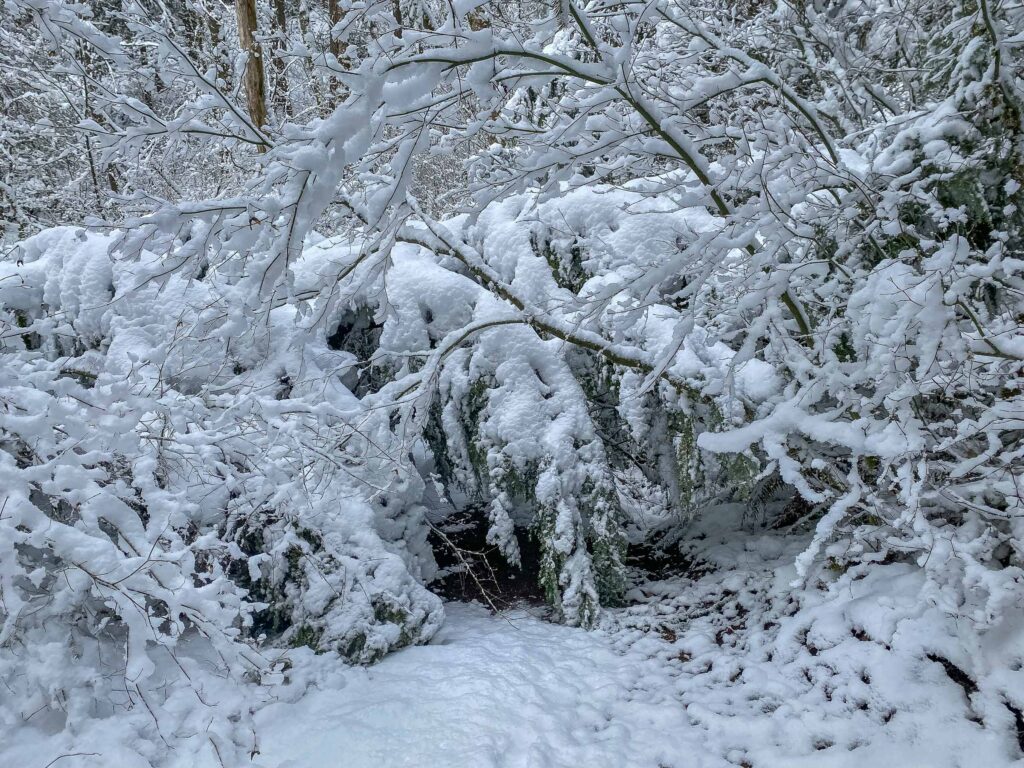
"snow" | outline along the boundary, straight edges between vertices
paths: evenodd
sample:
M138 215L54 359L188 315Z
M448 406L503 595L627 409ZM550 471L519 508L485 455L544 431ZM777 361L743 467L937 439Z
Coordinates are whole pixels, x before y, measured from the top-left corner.
M437 766L453 768L728 768L907 766L911 768L1007 768L1024 764L1013 709L1024 703L1023 611L1011 607L997 629L980 635L928 600L923 569L905 563L837 574L825 568L804 588L791 588L794 556L806 545L806 537L737 529L738 506L707 510L681 548L693 563L679 575L639 583L629 594L630 606L607 611L598 630L589 631L548 622L545 609L524 605L496 615L480 604L446 603L444 625L428 644L403 648L370 667L344 665L334 654L317 655L307 648L282 651L283 673L266 675L261 686L209 677L201 695L211 707L250 711L240 736L253 746L252 768L391 768ZM74 735L38 719L6 726L0 754L1 765L45 765L59 757L61 767L216 768L222 765L211 745L223 738L215 731L207 739L203 724L212 711L187 697L168 700L154 715L164 731L178 739L165 751L140 736L138 717L93 717Z
M722 523L730 511L720 510L718 523L706 524L703 541L690 543L716 570L695 579L683 576L642 585L631 593L636 605L609 612L601 628L591 632L544 622L536 609L522 608L494 616L481 605L447 604L445 625L429 645L403 649L371 668L342 668L322 658L297 655L291 681L255 718L261 768L425 766L456 768L573 768L581 765L612 768L695 768L738 765L855 768L866 765L941 768L1024 765L1015 739L1012 712L999 702L1008 689L1024 694L1024 673L1006 671L1019 663L1024 652L1014 640L1023 624L1010 625L983 640L967 660L962 627L921 599L922 571L912 566L883 566L862 579L855 574L794 591L789 586L801 537L730 533ZM962 667L980 686L970 699L932 655ZM998 680L978 673L986 663L1003 670Z
M297 704L274 704L257 714L262 734L260 765L276 768L331 765L342 754L348 768L386 766L603 766L654 765L673 754L672 733L681 739L674 749L684 748L688 728L683 710L668 710L629 693L640 684L644 669L634 658L616 653L604 635L547 623L518 610L496 618L478 605L448 606L446 624L432 644L394 654L376 667L326 675ZM650 738L658 730L667 737Z
M1024 23L1021 6L956 4L918 0L894 14L887 0L733 13L728 3L566 4L553 13L470 0L351 4L322 52L323 19L301 33L276 76L272 119L253 127L222 63L247 61L233 45L229 4L211 4L207 41L170 6L158 15L124 4L125 47L85 2L0 0L0 60L10 61L13 119L0 115L0 204L11 245L0 261L0 765L155 766L769 766L998 766L1020 764L1024 753L1024 506L1019 487L1024 422L1020 163L1019 54L1006 34ZM495 616L479 605L441 604L431 531L464 504L507 560L533 566L551 609L524 606ZM627 548L682 542L672 569L646 575L626 566Z

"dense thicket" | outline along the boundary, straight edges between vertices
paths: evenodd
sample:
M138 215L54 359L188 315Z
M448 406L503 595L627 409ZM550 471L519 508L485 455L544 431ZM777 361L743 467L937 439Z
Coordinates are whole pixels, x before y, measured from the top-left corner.
M489 543L515 564L526 536L537 542L540 586L560 620L585 626L624 597L626 546L673 539L714 502L743 502L762 524L815 530L798 572L905 559L928 571L926 598L984 628L1021 597L1024 425L1022 268L1024 11L1009 2L847 0L781 3L609 2L244 2L91 3L6 0L2 22L1 200L8 233L0 284L3 509L0 513L1 673L13 691L74 718L113 688L103 665L120 667L142 697L192 634L211 638L225 668L268 671L274 645L306 644L363 662L431 636L442 619L427 531L445 510L473 506L486 516ZM124 648L118 663L92 657L73 684L44 674L44 657L91 654L107 640ZM90 232L47 227L87 223Z

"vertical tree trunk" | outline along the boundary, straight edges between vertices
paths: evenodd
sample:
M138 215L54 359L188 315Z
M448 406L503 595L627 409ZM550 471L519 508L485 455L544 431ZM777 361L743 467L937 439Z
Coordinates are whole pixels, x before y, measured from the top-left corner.
M395 36L400 39L402 38L402 31L404 23L401 7L400 0L393 0L393 13L396 23Z
M92 53L86 44L79 43L79 57L82 68L83 110L84 115L89 119L100 122L102 118L93 108L91 96L90 80L94 69ZM87 159L97 207L97 215L104 209L105 192L101 191L99 182L100 170L97 166L90 134L84 132ZM109 190L115 194L119 193L119 185L112 169L107 165L106 174Z
M240 46L242 50L247 52L248 56L243 77L243 81L251 120L257 128L261 128L267 124L266 91L261 48L255 37L257 23L256 0L236 0L236 7Z
M328 12L329 22L331 26L330 47L330 53L340 60L342 47L342 41L335 36L333 29L343 18L343 14L341 9L340 0L328 0Z
M287 46L287 20L285 0L272 0L274 15L274 24L275 40L273 62L275 75L274 86L274 97L275 105L279 107L284 115L291 115L284 54Z
M329 47L330 52L341 68L347 68L348 63L344 56L345 43L333 33L333 29L343 18L340 0L328 0L328 17L332 28ZM341 92L342 86L340 79L335 76L330 81L329 91L333 101L337 99ZM328 111L333 108L333 104L327 106Z
M229 89L230 85L230 72L222 38L222 24L217 14L204 5L200 5L201 11L204 16L210 40L211 52L215 66L216 75L219 81L223 82Z
M300 35L303 43L308 44L307 37L309 29L309 15L308 0L300 0L297 17Z

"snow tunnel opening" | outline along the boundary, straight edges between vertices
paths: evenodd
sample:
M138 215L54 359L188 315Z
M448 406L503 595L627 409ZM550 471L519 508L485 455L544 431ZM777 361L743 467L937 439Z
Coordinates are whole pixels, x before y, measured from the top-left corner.
M545 599L539 581L541 550L536 538L523 528L516 531L520 553L520 562L518 566L508 562L497 546L487 542L488 523L486 505L474 502L452 512L432 528L429 538L439 570L437 578L429 585L432 591L447 600L466 602L476 601L503 610L519 604L544 605Z

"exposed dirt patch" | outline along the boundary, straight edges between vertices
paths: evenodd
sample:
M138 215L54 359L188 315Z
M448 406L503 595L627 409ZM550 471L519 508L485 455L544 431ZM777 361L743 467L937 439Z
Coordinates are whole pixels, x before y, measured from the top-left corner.
M629 546L626 557L626 565L640 572L634 574L637 583L680 577L696 579L714 570L712 566L701 560L688 555L681 551L678 545L663 545L655 543Z
M476 600L503 610L518 604L544 605L545 600L538 583L540 550L536 541L525 532L517 532L521 558L520 567L509 564L497 548L486 541L487 522L483 508L473 506L452 514L429 535L442 576L429 585L432 591L447 600L468 602Z

